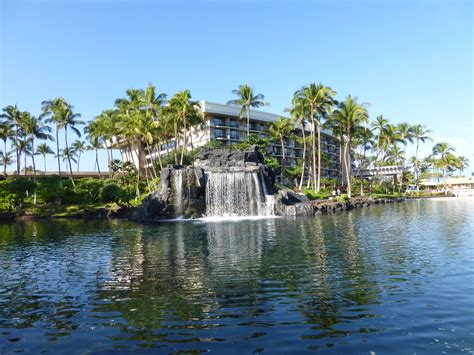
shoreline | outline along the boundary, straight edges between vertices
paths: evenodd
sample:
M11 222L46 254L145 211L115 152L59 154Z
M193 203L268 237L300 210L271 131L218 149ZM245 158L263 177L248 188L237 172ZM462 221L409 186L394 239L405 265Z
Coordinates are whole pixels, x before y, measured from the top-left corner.
M286 206L290 211L293 207L296 212L282 213L275 213L275 217L296 216L313 216L338 212L347 211L364 207L413 200L467 198L471 198L474 196L462 196L446 195L411 197L411 196L375 198L366 195L364 196L356 196L346 201L342 201L335 198L312 200L301 202ZM106 206L95 206L74 212L76 205L65 206L66 210L69 206L73 211L62 212L58 213L57 211L49 213L44 211L38 213L26 211L8 212L0 212L0 222L8 222L47 219L78 219L89 220L110 219L127 220L135 222L165 222L173 220L169 218L153 218L147 219L135 218L132 216L142 208L122 206L113 209ZM183 218L183 220L198 220L202 218ZM305 210L305 213L301 213L301 210Z

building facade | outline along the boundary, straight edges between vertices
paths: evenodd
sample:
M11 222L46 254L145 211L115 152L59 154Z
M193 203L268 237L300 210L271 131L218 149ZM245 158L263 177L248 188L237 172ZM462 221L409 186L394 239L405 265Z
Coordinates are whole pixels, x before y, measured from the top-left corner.
M210 141L219 141L229 147L244 141L247 134L247 117L239 118L240 107L236 106L214 103L206 101L201 101L201 107L204 118L204 123L198 127L194 127L188 134L188 144L187 149L196 148L204 145ZM323 157L322 162L321 177L338 178L340 167L340 147L339 140L332 135L330 131L323 130L321 136L321 149ZM278 120L281 116L255 110L249 110L250 124L249 132L261 138L269 138L268 129L269 123ZM285 143L285 166L294 166L303 155L303 147L292 139L287 139ZM166 143L160 145L159 152L150 154L145 152L147 165L157 158L156 154L166 155L176 148L176 141L172 139ZM267 148L269 154L281 162L282 154L280 143L271 143ZM138 166L138 157L136 152L132 155L134 164ZM301 128L297 128L294 133L298 136L302 136ZM306 136L310 135L310 127L306 128Z

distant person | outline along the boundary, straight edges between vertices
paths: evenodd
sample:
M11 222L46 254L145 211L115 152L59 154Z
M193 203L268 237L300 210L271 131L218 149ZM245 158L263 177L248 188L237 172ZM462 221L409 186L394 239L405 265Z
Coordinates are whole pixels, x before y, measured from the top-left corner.
M336 196L340 196L341 194L341 192L339 188L338 187L336 194L338 195Z

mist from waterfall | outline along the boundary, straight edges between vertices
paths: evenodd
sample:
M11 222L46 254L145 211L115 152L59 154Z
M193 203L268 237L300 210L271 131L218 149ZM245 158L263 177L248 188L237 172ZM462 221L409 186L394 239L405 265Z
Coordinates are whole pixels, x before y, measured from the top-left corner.
M255 172L210 172L207 174L206 193L206 217L214 216L223 217L250 216L269 216L273 215L273 195L269 195L262 177L258 176L262 174Z

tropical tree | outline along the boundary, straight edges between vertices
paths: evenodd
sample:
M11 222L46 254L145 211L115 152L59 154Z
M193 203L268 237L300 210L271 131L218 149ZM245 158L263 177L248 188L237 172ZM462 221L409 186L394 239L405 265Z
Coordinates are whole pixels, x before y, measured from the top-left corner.
M403 151L403 155L402 158L403 164L406 164L406 148L408 143L413 143L414 141L414 134L413 129L414 129L409 123L405 122L397 124L397 128L398 134L400 138L400 140L404 147Z
M185 90L177 93L170 99L169 104L170 109L172 110L172 114L175 115L176 122L182 122L184 134L184 139L181 152L180 164L184 163L183 162L184 153L187 148L188 140L188 124L193 120L198 120L201 115L200 104L198 101L191 101L191 94L189 90ZM178 134L177 129L175 126L175 133Z
M420 124L418 124L412 127L413 134L413 137L416 143L415 160L415 164L414 168L415 172L415 182L417 193L419 190L419 165L418 154L419 146L420 142L425 143L426 140L430 140L432 139L428 136L431 132L431 130L424 128L426 127Z
M31 141L32 159L34 176L36 179L36 166L34 157L35 155L35 139L46 140L54 140L50 133L52 131L50 127L43 124L42 119L31 115L29 112L22 112L22 128L25 134Z
M469 161L466 157L462 156L459 156L458 159L458 163L459 175L461 176L464 170L468 167L469 167Z
M451 153L455 152L455 150L453 146L452 146L448 143L444 142L440 142L435 145L432 150L435 157L439 157L438 160L438 165L442 170L444 179L445 177L446 179L446 174L449 167L453 160L451 156L448 157L450 158L446 158L449 153Z
M86 126L84 130L86 134L86 139L90 142L91 146L95 151L95 164L94 171L96 166L97 167L99 178L101 177L101 173L99 164L98 153L99 148L100 150L101 144L101 128L99 124L98 124L96 120L93 120Z
M39 155L43 156L44 170L45 173L46 171L46 155L54 154L54 151L49 147L47 143L42 143L37 146L35 155Z
M318 193L320 190L321 164L321 132L322 120L326 118L335 102L334 98L336 92L320 83L320 84L311 83L311 84L300 89L295 95L303 102L306 109L310 116L312 145L313 169L313 186ZM315 128L317 132L317 150L316 147ZM316 158L316 150L317 152L317 161Z
M263 106L268 105L264 100L265 98L263 94L254 94L254 88L247 84L243 84L238 87L231 92L239 98L232 100L230 100L226 103L232 105L237 105L241 107L239 114L239 116L242 120L244 113L246 114L247 122L247 132L246 137L249 137L250 125L250 109L253 108L255 109Z
M354 145L354 138L359 131L365 129L363 125L364 123L368 123L368 117L367 104L361 104L357 103L357 98L353 98L349 95L345 100L339 104L337 109L333 113L333 118L341 123L344 140L344 150L343 157L345 164L345 169L347 181L347 194L350 199L351 196L351 161L352 149Z
M4 113L0 114L0 118L4 118L4 124L5 124L11 127L13 135L8 138L13 139L13 144L15 148L17 168L15 173L19 175L20 171L20 152L18 146L19 146L18 141L20 133L21 113L17 106L18 105L9 105L2 109Z
M56 154L57 162L58 166L58 170L60 185L62 188L61 167L60 161L59 138L59 132L63 127L62 123L63 119L63 113L66 109L68 104L63 98L55 98L55 99L43 101L42 104L42 118L46 118L45 123L54 123L56 127L55 128Z
M285 162L286 158L285 153L285 143L284 145L286 139L292 139L293 134L295 127L292 120L284 117L281 117L277 120L269 123L268 130L269 134L280 143L282 152L282 169L281 167L282 175L285 170Z
M77 164L76 156L77 158L77 153L70 147L66 147L62 149L61 156L64 163L69 163L69 169L71 181L74 190L75 192L76 188L74 180L72 167L71 162L72 161Z
M11 152L8 151L7 146L7 140L11 138L14 134L14 131L11 125L7 122L0 122L0 138L3 142L2 163L3 161L3 172L5 176L7 167L11 162Z
M77 139L72 143L71 148L77 155L77 171L79 171L80 165L80 160L81 156L84 152L88 150L88 146L87 145L84 141Z
M290 109L286 109L286 111L289 111L292 119L296 125L300 125L301 127L302 137L301 142L303 146L303 149L301 163L302 164L301 168L301 172L300 179L298 187L301 189L304 181L304 177L306 162L307 141L306 136L306 131L307 115L305 105L303 100L298 96L294 95L292 102L292 106Z

